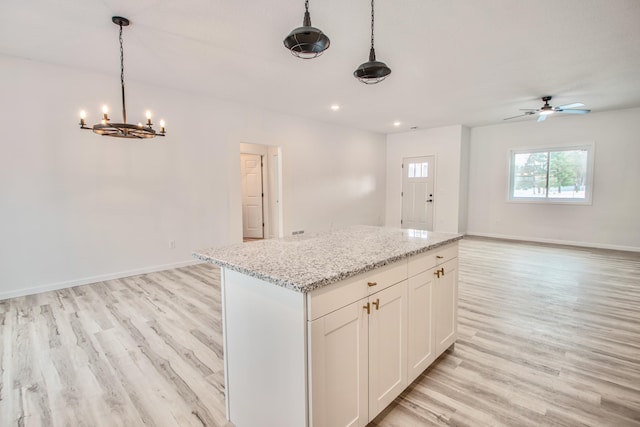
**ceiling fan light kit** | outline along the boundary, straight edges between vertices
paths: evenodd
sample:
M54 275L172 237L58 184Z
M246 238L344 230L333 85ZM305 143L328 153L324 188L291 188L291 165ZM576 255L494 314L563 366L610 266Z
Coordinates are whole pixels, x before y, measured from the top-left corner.
M369 56L369 60L359 66L353 73L356 78L363 83L368 84L376 84L384 80L387 76L391 74L391 69L384 63L376 60L374 45L374 0L371 0L371 44Z
M103 136L134 139L145 139L152 138L156 136L166 136L164 119L160 121L160 131L158 132L152 127L151 114L150 110L146 112L146 123L131 124L126 122L125 88L124 81L124 67L123 63L124 57L123 50L122 27L130 25L130 21L125 17L114 16L111 21L119 27L120 59L120 67L121 73L120 75L121 85L122 107L123 123L112 123L108 115L108 109L106 105L102 109L103 116L101 122L90 127L86 126L86 113L83 109L80 114L80 129L91 130L95 133Z
M551 106L549 103L553 96L545 96L541 98L544 104L541 108L535 110L531 109L523 109L524 113L516 116L506 118L503 120L510 120L516 118L538 114L538 122L545 121L548 116L556 113L577 114L587 114L592 110L582 109L575 109L575 107L580 107L585 105L581 103L573 103L555 107Z
M323 54L330 46L330 39L319 29L312 26L309 10L309 1L305 0L305 12L302 26L294 29L290 33L283 41L285 47L295 56L304 59L313 59Z

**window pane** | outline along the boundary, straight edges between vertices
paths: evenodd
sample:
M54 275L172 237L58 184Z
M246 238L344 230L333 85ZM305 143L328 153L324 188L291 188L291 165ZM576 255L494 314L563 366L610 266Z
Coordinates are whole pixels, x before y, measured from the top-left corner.
M424 177L428 177L428 163L424 162L426 163L422 163L422 171L421 176Z
M587 150L571 150L569 151L556 151L550 153L549 168L549 198L562 198L585 199L586 187L587 161Z
M408 166L408 177L411 178L415 177L415 165L414 163L410 163Z
M514 175L513 192L512 197L517 198L545 198L547 191L547 161L548 153L543 152L539 153L516 153L513 158L514 164Z

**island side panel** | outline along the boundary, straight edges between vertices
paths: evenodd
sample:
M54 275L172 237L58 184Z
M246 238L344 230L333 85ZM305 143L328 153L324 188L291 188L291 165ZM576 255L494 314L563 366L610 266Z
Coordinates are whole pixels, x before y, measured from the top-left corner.
M283 427L299 427L307 425L306 311L305 304L305 295L225 268L223 276L224 331L225 337L225 376L228 409L227 418L237 427L274 426Z

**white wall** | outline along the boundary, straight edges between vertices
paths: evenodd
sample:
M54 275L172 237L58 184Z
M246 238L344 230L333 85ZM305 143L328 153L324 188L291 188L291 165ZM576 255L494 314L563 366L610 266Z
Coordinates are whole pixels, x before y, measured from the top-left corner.
M400 227L401 211L402 172L401 168L402 158L434 155L436 164L434 220L434 230L445 232L464 232L466 223L466 170L462 170L468 160L469 134L467 129L459 125L387 135L387 177L386 226Z
M313 122L293 116L272 113L193 94L150 86L138 81L127 81L127 110L130 122L140 121L146 108L167 121L167 137L142 142L101 137L77 127L79 109L88 110L88 124L96 123L102 102L109 103L114 121L120 121L119 77L102 75L0 55L0 74L3 80L0 107L2 128L0 166L0 299L25 294L191 263L191 251L200 248L241 242L240 142L282 146L284 222L285 236L293 230L316 231L358 223L376 225L384 224L385 178L385 136L377 134ZM176 240L176 249L169 249L169 240Z
M488 236L622 249L640 250L640 108L619 111L594 113L584 116L570 116L552 117L543 123L538 123L532 120L501 125L472 128L471 133L471 144L468 233ZM519 147L525 148L554 145L569 145L584 142L595 142L593 194L593 205L573 206L507 202L509 149Z

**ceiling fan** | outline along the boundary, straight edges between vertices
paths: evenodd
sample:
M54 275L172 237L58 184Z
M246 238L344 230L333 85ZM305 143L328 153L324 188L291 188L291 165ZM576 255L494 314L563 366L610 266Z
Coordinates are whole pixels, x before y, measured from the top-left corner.
M537 113L539 116L537 121L540 122L544 121L547 117L549 115L556 113L583 114L589 113L592 110L580 109L575 109L575 107L580 107L585 105L581 103L575 103L554 107L549 104L549 102L552 98L552 96L544 96L541 100L545 103L540 109L520 109L525 113L511 117L503 119L508 120L520 117L533 115Z

